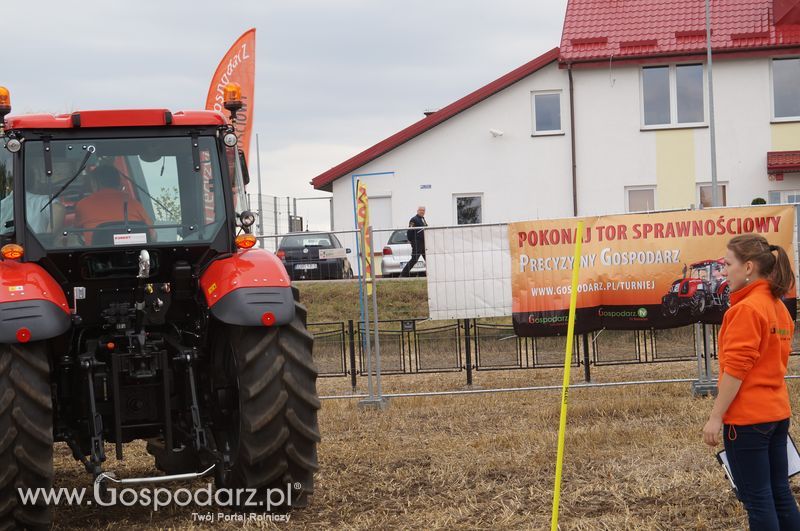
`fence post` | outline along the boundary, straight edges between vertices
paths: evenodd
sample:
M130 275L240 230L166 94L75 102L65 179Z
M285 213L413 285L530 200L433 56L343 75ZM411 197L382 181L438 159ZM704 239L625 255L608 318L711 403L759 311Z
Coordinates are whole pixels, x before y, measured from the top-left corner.
M276 235L280 233L278 229L278 197L274 195L273 199L274 219L274 233L272 233Z
M352 392L355 393L357 388L356 371L355 339L354 324L352 319L348 321L349 349L351 380Z
M695 334L695 344L698 366L698 379L692 383L692 393L694 397L716 396L717 392L716 382L711 379L710 372L708 346L708 338L705 324L696 323L694 326Z
M584 333L583 336L583 348L584 368L585 382L591 382L590 356L589 355L589 345L588 334Z
M465 318L463 323L465 332L465 358L466 368L467 386L473 386L472 367L471 349L470 328L470 319Z

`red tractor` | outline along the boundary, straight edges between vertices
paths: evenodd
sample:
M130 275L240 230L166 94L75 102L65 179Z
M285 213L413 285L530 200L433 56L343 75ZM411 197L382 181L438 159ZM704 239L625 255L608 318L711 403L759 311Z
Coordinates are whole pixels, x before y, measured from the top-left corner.
M691 264L687 276L687 270L684 265L684 277L674 281L669 291L662 299L662 310L665 316L676 316L681 310L688 309L693 317L697 318L703 315L708 309L713 308L724 310L729 306L730 290L727 279L723 274L724 264L724 259L702 261Z
M248 490L247 504L270 498L272 510L306 505L317 466L318 420L317 372L312 356L313 338L306 329L306 314L279 258L255 246L254 214L248 210L245 187L249 179L232 121L212 111L172 112L161 109L74 112L70 114L10 116L10 93L0 88L0 368L0 529L50 526L53 511L44 504L23 504L21 490L51 487L54 479L53 444L63 441L105 491L120 481L104 470L106 442L115 445L116 458L123 459L123 444L143 439L164 476L124 479L124 486L213 475L217 488ZM233 117L242 104L236 86L227 87L226 107ZM287 494L277 502L275 488Z

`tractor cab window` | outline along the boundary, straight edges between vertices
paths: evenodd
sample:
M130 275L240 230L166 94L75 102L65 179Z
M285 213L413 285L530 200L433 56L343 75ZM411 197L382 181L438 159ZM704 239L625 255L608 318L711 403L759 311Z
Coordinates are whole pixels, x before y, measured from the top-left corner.
M0 236L7 235L14 232L13 201L13 193L12 154L5 148L5 141L0 140Z
M26 194L37 197L36 202L26 201L25 218L29 229L46 248L105 247L183 242L210 242L223 225L225 218L220 169L215 140L211 137L200 137L196 148L189 137L108 139L65 141L51 141L48 145L41 141L26 141L24 164Z

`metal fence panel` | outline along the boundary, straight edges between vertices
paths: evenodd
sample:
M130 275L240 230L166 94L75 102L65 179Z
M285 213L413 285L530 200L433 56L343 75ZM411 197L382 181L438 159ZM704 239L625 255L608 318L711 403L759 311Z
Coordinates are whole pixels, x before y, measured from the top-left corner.
M534 353L534 360L533 367L542 368L552 368L563 367L566 347L566 336L555 336L553 337L530 338L533 345ZM573 342L573 347L572 366L576 367L580 365L580 354L581 336L575 336Z
M528 341L524 338L520 338L515 335L511 325L491 324L476 323L474 326L476 370L518 369L528 367Z
M458 323L428 328L419 328L415 325L412 333L414 339L413 343L416 364L414 372L445 372L462 370L461 355L461 330Z
M655 348L652 355L652 361L683 361L694 360L697 356L695 350L695 327L694 325L680 328L653 331L653 335L655 340Z
M647 359L647 351L652 350L651 339L646 331L619 331L604 330L590 334L593 346L594 362L596 366L638 363Z
M381 374L402 374L407 372L408 362L408 341L401 329L401 321L385 321L379 323L379 337L381 352ZM366 336L363 322L358 322L358 330L359 372L362 376L367 374L366 353ZM372 373L376 372L374 345L373 343L373 352ZM370 336L374 339L373 323L370 322Z
M337 322L333 323L310 323L307 328L314 336L313 359L321 377L332 376L344 376L348 374L347 367L347 339L344 322Z

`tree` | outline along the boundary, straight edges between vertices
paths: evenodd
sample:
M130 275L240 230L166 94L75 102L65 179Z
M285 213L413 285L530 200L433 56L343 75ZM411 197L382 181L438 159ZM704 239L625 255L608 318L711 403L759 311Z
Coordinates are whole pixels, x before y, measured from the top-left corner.
M155 215L157 221L179 223L181 222L181 212L180 207L179 192L177 187L162 187L159 195L155 197L153 204Z

